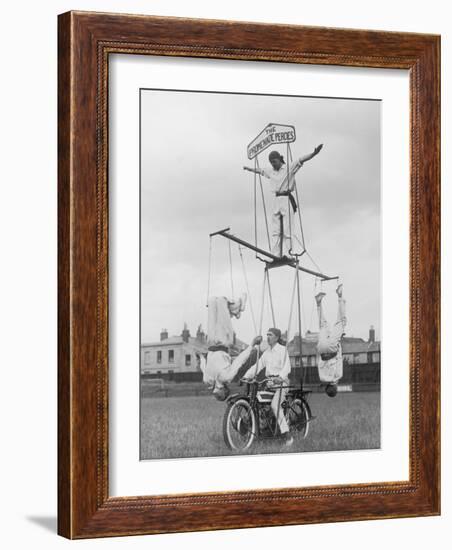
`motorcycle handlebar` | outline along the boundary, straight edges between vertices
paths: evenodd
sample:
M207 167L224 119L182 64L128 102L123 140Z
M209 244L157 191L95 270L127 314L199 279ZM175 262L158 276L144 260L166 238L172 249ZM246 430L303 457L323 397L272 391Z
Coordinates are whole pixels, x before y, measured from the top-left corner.
M273 382L274 377L267 377L259 381L255 378L250 379L244 378L240 379L240 384L244 383L249 384L256 384L259 386L264 385L270 382L270 383ZM279 386L284 387L289 387L291 386L282 384Z

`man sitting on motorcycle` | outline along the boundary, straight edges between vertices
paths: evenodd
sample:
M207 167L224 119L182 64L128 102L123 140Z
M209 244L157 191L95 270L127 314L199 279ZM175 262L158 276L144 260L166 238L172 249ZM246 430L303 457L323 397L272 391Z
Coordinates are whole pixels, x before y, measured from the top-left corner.
M281 331L277 328L270 328L267 333L268 348L262 355L255 366L250 367L243 377L249 379L255 378L262 369L265 369L265 376L270 379L269 388L276 390L272 399L271 406L279 427L281 435L283 435L285 441L285 445L289 446L293 444L293 437L289 434L289 429L282 406L287 394L289 381L289 375L291 367L288 351L286 346L281 345Z

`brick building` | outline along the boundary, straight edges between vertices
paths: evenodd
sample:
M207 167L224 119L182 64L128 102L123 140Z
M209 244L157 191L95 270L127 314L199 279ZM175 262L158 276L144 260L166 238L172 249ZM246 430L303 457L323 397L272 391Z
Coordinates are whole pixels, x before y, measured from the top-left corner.
M199 325L195 336L191 336L189 329L185 324L181 334L169 337L167 329L162 329L159 342L144 343L141 347L141 374L148 378L161 378L166 380L202 382L202 374L199 364L199 355L208 352L207 337ZM342 338L342 345L344 364L344 374L340 384L359 386L380 387L380 342L375 340L375 330L370 327L368 341L361 338L347 337ZM320 383L318 375L316 349L318 334L308 331L302 339L303 373L303 378L306 385L314 387ZM299 343L299 336L295 335L288 345L289 355L292 367L291 378L294 382L301 377ZM231 351L233 357L245 348L246 344L234 336L234 344Z
M375 340L375 329L371 326L369 332L369 336L367 341L361 338L343 337L342 342L343 364L343 376L339 384L352 385L355 389L359 386L380 387L380 367L381 355L380 342ZM316 347L319 333L312 333L308 331L302 340L303 376L306 385L316 385L320 383L317 366L317 358ZM297 334L289 343L288 349L292 367L291 379L297 380L301 377L299 341L299 337Z
M192 376L184 376L185 379L194 379L201 378L201 371L199 365L199 355L208 351L207 336L203 331L201 325L199 325L195 336L191 336L190 332L186 324L185 324L181 334L169 337L167 329L162 329L160 336L160 340L157 342L145 343L141 345L141 375L148 375L161 376L168 379L181 379L180 374ZM231 355L234 356L247 346L234 335L234 342Z

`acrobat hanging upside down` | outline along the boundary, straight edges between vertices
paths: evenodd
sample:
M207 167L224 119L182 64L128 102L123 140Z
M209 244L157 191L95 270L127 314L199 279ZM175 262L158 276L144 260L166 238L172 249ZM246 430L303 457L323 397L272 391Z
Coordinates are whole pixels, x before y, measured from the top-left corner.
M255 337L249 346L233 359L230 354L234 333L231 321L232 317L239 318L245 308L247 296L244 292L238 300L229 300L225 297L210 297L208 301L208 350L207 357L200 356L200 367L203 374L203 382L212 388L214 397L222 402L229 394L228 384L239 376L239 372L247 370L257 360L257 349L263 337Z
M330 326L324 315L322 304L322 300L326 294L322 291L315 296L319 321L319 336L317 346L317 362L320 381L326 384L326 394L333 398L337 393L337 384L343 374L343 361L341 341L344 334L346 323L346 317L345 310L346 302L343 297L343 285L339 284L336 290L338 298L338 308L337 319L334 325Z

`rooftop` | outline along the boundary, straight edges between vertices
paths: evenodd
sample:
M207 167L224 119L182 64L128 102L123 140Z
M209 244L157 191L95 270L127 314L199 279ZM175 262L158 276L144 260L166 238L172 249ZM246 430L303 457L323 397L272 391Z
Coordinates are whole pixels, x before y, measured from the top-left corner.
M149 342L145 342L141 344L144 347L169 346L173 346L182 344L187 343L196 346L206 347L206 340L201 340L195 337L189 336L188 338L188 342L185 342L181 334L180 335L172 336L160 341Z
M342 342L342 349L343 353L359 353L376 352L380 351L380 342L367 342L361 338L349 337L343 337ZM316 353L317 339L313 340L311 337L307 339L302 338L302 351L303 355L315 355ZM297 354L299 350L299 338L297 334L289 343L289 354Z
M200 349L207 351L207 336L203 333L195 337L189 336L185 341L182 334L169 337L162 340L150 342L144 342L140 345L143 347L152 347L173 346L171 347L187 344ZM248 344L244 342L236 336L235 341L233 348L237 351L241 351L241 350L246 348Z

